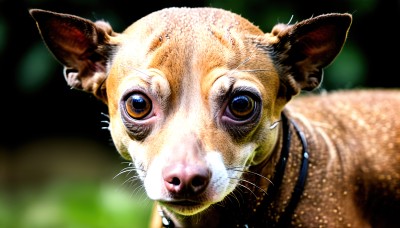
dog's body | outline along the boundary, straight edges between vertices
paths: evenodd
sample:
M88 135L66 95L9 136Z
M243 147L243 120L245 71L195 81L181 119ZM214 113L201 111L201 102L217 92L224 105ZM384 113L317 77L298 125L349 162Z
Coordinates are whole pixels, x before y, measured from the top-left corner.
M37 22L43 39L56 58L66 67L65 76L70 87L92 93L109 106L110 124L109 128L116 147L122 156L132 161L133 167L126 170L136 170L149 197L157 202L151 227L261 227L272 226L337 227L394 227L400 225L397 215L400 207L400 120L397 116L400 105L400 92L396 90L364 90L318 95L305 95L292 100L302 90L314 90L322 81L322 69L332 62L343 46L352 19L350 14L327 14L290 25L279 24L269 33L264 33L251 23L237 15L223 10L210 8L171 8L156 12L136 22L122 33L115 33L106 22L93 22L75 16L39 10L29 11Z

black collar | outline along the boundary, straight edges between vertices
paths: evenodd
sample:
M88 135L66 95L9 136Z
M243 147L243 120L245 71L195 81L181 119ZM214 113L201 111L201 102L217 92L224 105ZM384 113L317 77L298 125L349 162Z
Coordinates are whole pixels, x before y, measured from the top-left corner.
M293 191L292 196L287 206L284 211L284 214L280 216L279 222L277 227L288 227L291 221L291 217L293 214L296 208L304 189L305 183L307 178L309 158L308 147L305 135L296 122L292 119L288 119L283 111L281 117L283 128L284 145L281 152L281 156L276 168L276 173L273 180L274 185L272 188L268 188L268 196L274 196L281 185L282 180L285 172L285 169L289 154L291 142L291 138L290 124L292 124L296 133L300 140L302 145L302 158L299 172L299 176ZM269 206L269 202L262 202L265 206ZM266 197L270 199L274 197L272 197Z
M266 209L270 203L269 200L273 198L277 193L279 188L280 188L285 171L287 161L289 156L292 134L290 130L290 124L293 125L295 131L301 142L302 146L302 158L299 175L290 200L288 204L278 222L278 227L288 227L291 221L291 217L293 214L296 208L304 189L308 171L309 156L308 151L308 147L305 135L296 122L292 119L289 120L284 112L282 112L281 119L282 126L283 132L283 145L279 161L277 164L275 169L276 171L274 175L272 183L274 183L274 185L268 188L267 193L268 197L264 198L263 202L261 202L261 206ZM159 209L159 213L162 219L163 227L168 228L174 228L175 226L172 220L168 217L167 217L160 207ZM258 214L266 211L260 208L254 216L256 219L263 216ZM243 227L248 227L250 226L244 223Z

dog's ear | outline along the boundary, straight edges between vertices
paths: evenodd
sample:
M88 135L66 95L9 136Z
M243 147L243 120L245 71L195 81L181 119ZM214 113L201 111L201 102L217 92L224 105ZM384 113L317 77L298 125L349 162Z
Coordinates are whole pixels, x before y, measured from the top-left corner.
M310 91L318 87L322 81L323 73L323 69L331 63L340 52L346 39L352 20L352 16L346 13L344 14L333 13L319 16L299 22L293 25L277 24L273 29L271 33L267 34L269 45L273 46L271 54L276 64L282 78L281 79L286 87L285 95L290 97L297 94L302 90L306 90Z
M92 21L79 17L73 15L57 13L38 9L31 9L29 12L36 22L38 28L42 38L48 48L58 61L64 65L64 75L68 85L75 89L82 90L93 94L107 104L106 92L104 83L106 79L111 56L118 44L117 38L118 34L114 32L109 24L103 21L92 22Z

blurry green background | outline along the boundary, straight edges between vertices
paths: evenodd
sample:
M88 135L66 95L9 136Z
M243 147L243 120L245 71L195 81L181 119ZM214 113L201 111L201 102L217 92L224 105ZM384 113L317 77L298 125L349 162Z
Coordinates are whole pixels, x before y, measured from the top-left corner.
M292 22L308 18L322 13L337 12L348 12L353 14L354 20L347 42L341 54L326 71L322 89L330 90L369 87L400 87L398 70L399 58L399 0L311 0L299 1L277 0L227 0L203 1L193 0L151 1L105 0L32 0L28 1L16 0L0 0L0 34L1 94L0 181L0 228L44 228L51 227L92 228L103 227L138 228L147 226L151 203L145 195L141 186L131 181L126 182L134 173L113 178L128 164L118 155L112 144L108 131L101 128L108 125L101 122L107 120L101 113L107 114L106 107L93 97L85 93L69 89L64 80L61 66L51 56L40 39L34 22L27 13L29 8L40 8L79 15L93 20L104 19L112 24L115 31L120 32L132 22L153 11L170 6L209 6L225 8L240 14L256 24L267 33L278 22L288 23L293 16Z

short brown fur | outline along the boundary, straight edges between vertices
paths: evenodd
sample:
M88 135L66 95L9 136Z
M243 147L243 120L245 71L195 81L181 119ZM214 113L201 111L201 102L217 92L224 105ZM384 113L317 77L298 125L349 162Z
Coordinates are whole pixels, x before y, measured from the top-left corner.
M369 89L315 94L300 92L315 90L322 81L323 71L341 51L352 21L352 15L335 13L318 16L291 25L277 24L270 33L265 33L245 19L225 10L210 8L170 8L155 12L135 22L122 33L116 33L106 21L93 22L76 16L35 9L30 11L48 48L66 69L65 76L70 87L91 93L108 105L110 120L109 129L118 152L133 163L126 171L135 170L149 197L156 201L150 227L162 227L162 219L178 227L273 227L279 226L308 227L400 227L398 216L400 209L400 98L400 90ZM290 148L281 185L270 181L282 171L276 168L284 149ZM306 180L299 201L288 215L296 183L305 174ZM308 169L306 173L299 172L303 160L305 143L308 145ZM290 145L286 145L284 116L289 119ZM297 135L298 130L305 135L306 143ZM272 188L275 194L265 194ZM297 131L292 121L300 127Z

